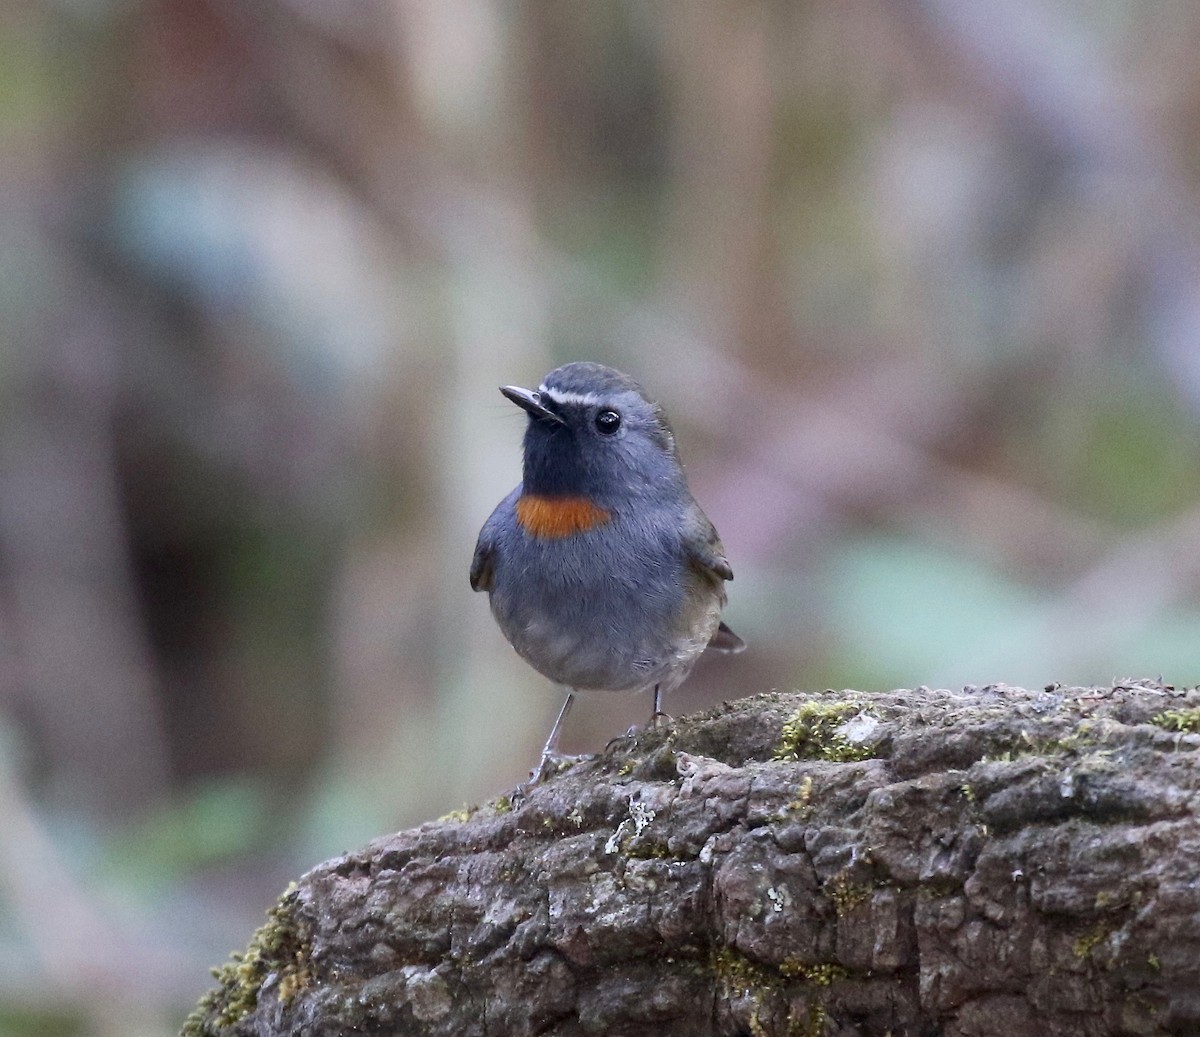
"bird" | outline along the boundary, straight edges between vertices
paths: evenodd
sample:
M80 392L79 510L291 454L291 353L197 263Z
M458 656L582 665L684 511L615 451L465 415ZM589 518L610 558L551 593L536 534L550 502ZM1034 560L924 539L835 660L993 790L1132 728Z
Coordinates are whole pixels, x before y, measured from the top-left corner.
M595 362L571 362L549 372L536 390L505 384L499 392L527 413L521 482L496 507L481 529L470 566L470 587L488 594L491 612L508 642L535 670L567 690L566 698L541 752L534 779L546 776L558 761L557 739L577 692L653 690L652 725L660 721L662 697L682 682L706 648L727 653L743 651L746 643L720 619L733 573L716 530L690 493L667 413L630 375Z

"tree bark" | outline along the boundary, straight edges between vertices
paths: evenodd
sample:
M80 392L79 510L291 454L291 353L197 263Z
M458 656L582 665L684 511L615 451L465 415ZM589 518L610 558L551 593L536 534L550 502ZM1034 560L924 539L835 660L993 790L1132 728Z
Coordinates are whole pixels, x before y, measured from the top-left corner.
M183 1030L186 1037L318 1035L773 1035L993 1037L1194 1034L1200 1030L1200 694L1147 681L1105 688L914 690L759 696L650 731L563 771L514 804L508 799L388 837L317 867L284 895L244 956L228 965Z

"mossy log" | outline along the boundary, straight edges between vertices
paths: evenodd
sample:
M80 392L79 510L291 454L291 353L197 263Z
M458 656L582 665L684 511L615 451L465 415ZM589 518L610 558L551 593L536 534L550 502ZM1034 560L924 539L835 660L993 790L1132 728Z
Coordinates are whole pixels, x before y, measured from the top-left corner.
M674 722L570 767L513 803L506 799L384 839L315 868L285 894L245 954L219 972L219 984L184 1027L187 1036L371 1035L748 1035L1077 1037L1200 1033L1200 694L1147 681L1105 688L914 690L759 696Z

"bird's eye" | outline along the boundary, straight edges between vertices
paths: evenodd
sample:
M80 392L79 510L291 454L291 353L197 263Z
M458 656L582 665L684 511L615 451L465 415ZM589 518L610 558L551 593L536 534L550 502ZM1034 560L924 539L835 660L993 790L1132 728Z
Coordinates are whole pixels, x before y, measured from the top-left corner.
M598 431L604 435L612 435L617 432L621 424L621 417L615 410L607 409L599 412L595 419L595 424Z

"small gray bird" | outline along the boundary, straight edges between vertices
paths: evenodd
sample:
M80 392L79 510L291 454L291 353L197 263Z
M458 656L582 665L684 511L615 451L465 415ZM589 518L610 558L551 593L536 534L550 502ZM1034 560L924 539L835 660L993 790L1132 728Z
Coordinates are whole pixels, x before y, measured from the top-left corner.
M660 715L661 696L684 680L705 648L737 653L746 644L719 619L726 597L724 583L734 577L715 529L690 494L666 414L631 377L604 365L578 361L552 370L536 391L504 385L500 393L528 412L522 482L498 505L481 530L470 569L471 588L488 592L494 618L519 655L543 675L568 689L566 700L545 744L537 774L545 774L576 690L654 691L654 719Z

